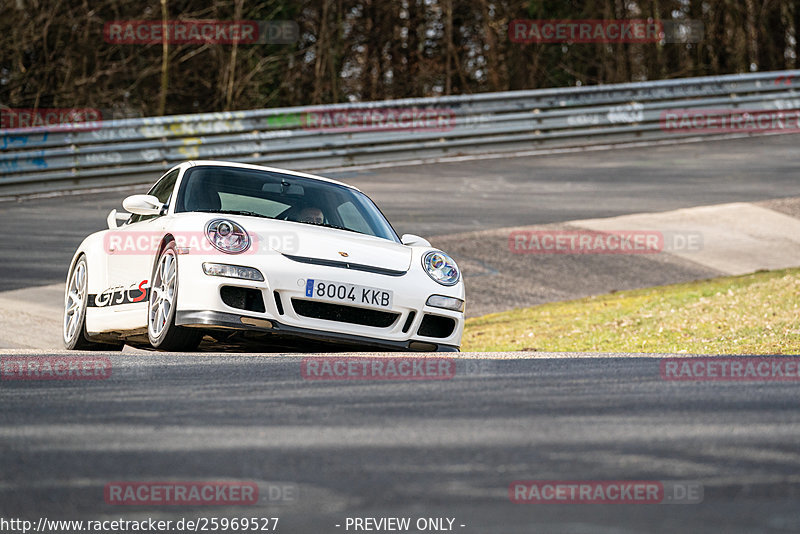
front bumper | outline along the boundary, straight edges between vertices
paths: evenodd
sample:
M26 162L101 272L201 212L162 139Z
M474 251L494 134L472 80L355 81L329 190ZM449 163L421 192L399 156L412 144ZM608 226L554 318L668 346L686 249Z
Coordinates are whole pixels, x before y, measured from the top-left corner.
M431 280L421 269L412 269L400 276L346 269L334 266L299 263L276 253L249 256L213 257L188 254L179 257L181 288L178 294L176 325L269 333L273 335L389 350L454 351L460 347L464 324L464 313L426 305L429 296L436 294L464 299L463 285L444 287ZM392 323L355 324L347 319L332 320L328 317L309 315L308 311L296 307L297 301L307 301L304 282L310 278L392 290L394 295L391 309L358 307L354 313L389 312L398 316ZM205 275L202 269L203 261L220 262L256 268L264 275L264 282ZM264 308L234 307L222 300L221 291L224 286L259 291ZM422 325L430 319L453 323L452 331L442 333Z
M232 313L213 311L176 311L175 324L179 326L243 330L270 334L282 338L307 339L315 341L391 351L457 352L459 347L440 343L414 340L396 341L385 340L350 334L316 330L283 324L275 320Z

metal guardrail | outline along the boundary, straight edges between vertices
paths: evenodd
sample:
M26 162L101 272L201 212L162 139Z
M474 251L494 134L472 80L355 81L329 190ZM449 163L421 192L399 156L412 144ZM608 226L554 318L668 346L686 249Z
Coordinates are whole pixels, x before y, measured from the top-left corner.
M46 131L42 129L0 130L0 195L7 195L152 182L171 165L187 159L220 159L306 170L457 155L696 137L710 132L668 130L663 127L662 114L665 110L800 110L800 70L784 71L596 86L548 89L306 107L296 107L104 121L89 129ZM334 131L310 128L303 118L316 113L374 111L412 109L444 112L451 117L446 128L402 130L381 128L362 131Z

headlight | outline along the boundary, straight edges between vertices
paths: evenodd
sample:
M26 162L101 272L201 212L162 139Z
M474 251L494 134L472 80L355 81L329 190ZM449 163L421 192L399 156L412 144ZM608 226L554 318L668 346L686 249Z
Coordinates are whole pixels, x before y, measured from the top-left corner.
M264 281L264 277L260 271L254 268L233 265L214 263L203 263L202 265L204 273L207 275L243 279L257 281Z
M460 280L460 273L456 264L453 259L446 254L440 251L430 251L423 256L422 261L423 266L428 275L435 281L442 285L449 286L455 285Z
M249 236L242 226L233 221L225 219L215 219L206 224L206 236L214 247L219 250L226 253L236 254L246 251L250 245L250 240Z

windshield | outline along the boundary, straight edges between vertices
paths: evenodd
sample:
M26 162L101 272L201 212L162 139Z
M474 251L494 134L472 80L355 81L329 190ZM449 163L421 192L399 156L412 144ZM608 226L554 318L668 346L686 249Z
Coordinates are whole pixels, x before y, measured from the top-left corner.
M399 242L397 235L382 213L366 195L348 187L327 182L279 173L252 169L211 166L199 166L188 170L182 181L174 212L203 212L236 214L267 218L341 229Z

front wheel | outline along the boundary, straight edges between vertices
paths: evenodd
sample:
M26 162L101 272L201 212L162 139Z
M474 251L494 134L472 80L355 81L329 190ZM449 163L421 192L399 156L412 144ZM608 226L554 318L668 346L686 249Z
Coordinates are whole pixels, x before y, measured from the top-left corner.
M88 285L88 269L85 255L81 255L69 275L67 281L65 297L62 337L65 347L70 350L99 350L118 351L123 349L123 343L94 343L87 338L85 326L88 297L87 289Z
M178 272L178 263L175 242L169 242L162 252L157 261L151 278L152 282L150 296L148 302L148 336L150 343L154 348L169 351L190 351L195 349L199 344L202 338L202 332L198 330L174 325L179 285Z

